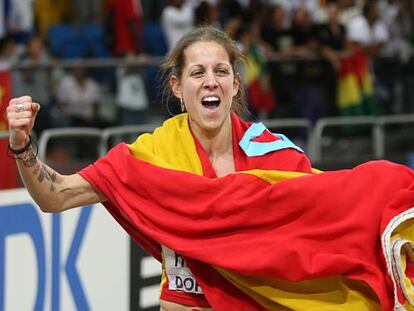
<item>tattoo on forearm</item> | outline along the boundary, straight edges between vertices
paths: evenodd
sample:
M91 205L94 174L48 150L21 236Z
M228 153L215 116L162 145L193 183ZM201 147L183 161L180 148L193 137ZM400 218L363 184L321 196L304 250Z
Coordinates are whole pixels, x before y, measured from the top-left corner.
M34 153L33 148L30 148L24 156L23 158L19 158L21 159L24 166L29 168L35 166L37 162L36 154Z
M50 192L56 192L56 187L57 173L49 168L44 164L37 161L37 156L34 151L32 147L29 148L22 157L18 157L15 159L21 160L23 165L27 168L31 168L34 167L32 173L35 178L37 175L37 180L40 184L45 180L49 181L50 185Z
M38 164L37 164L33 171L33 176L35 176L39 173L40 169L40 165Z
M56 190L56 186L55 183L57 178L57 174L53 171L51 172L50 173L46 165L42 164L40 170L40 172L37 179L39 183L42 183L45 179L50 182L50 191L54 192ZM37 167L36 166L35 171L37 171L40 169Z

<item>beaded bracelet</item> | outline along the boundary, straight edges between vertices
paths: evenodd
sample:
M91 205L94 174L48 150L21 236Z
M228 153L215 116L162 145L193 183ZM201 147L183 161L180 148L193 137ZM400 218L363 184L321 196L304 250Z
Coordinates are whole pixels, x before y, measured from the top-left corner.
M38 151L38 147L35 140L32 141L30 134L28 143L22 148L20 149L13 149L8 143L7 152L7 156L11 159L21 160L27 166L28 163L33 164L33 159L34 161L37 157ZM22 156L20 155L25 154Z
M19 155L23 153L29 149L32 143L32 139L30 134L29 136L29 140L23 148L19 149L14 149L10 146L10 142L7 146L8 150L15 155Z

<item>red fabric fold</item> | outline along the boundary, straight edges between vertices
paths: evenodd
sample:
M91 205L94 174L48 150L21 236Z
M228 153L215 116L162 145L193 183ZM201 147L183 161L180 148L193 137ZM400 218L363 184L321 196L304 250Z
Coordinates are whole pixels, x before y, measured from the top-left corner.
M405 210L414 206L413 171L407 167L384 161L369 162L352 169L312 175L286 180L273 185L253 175L240 173L214 179L157 167L131 157L127 145L118 145L106 156L80 173L114 203L105 205L123 227L157 259L157 244L163 244L186 257L190 268L202 287L214 310L261 310L254 302L240 301L241 293L227 282L222 282L221 276L217 274L218 281L213 284L204 283L202 277L206 267L217 266L244 275L263 276L292 281L305 280L340 275L367 282L377 295L385 310L392 309L392 284L387 272L381 248L381 233L392 218Z

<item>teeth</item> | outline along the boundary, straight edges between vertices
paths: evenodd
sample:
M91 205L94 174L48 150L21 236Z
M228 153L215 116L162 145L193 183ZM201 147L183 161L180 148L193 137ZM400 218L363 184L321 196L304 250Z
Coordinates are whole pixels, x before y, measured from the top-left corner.
M205 101L210 101L208 102L213 101L219 101L219 98L214 96L210 96L203 99Z

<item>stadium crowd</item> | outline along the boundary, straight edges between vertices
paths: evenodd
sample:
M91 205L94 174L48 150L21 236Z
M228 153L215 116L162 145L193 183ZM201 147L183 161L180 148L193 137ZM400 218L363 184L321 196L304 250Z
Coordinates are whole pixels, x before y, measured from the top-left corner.
M224 30L237 42L246 55L247 65L243 70L243 79L253 116L265 117L304 117L314 121L323 116L403 113L414 111L414 95L409 87L413 82L412 61L414 0L335 0L261 0L160 0L156 1L134 0L53 1L47 0L22 1L2 0L0 7L0 67L12 69L13 96L29 94L43 106L37 131L41 132L44 128L82 125L103 127L109 125L145 123L154 118L153 111L160 112L161 101L156 88L160 83L160 78L153 66L121 66L114 68L86 68L80 63L66 68L40 67L63 59L118 58L122 60L140 59L144 62L152 57L163 57L182 35L199 25L209 24ZM102 113L102 108L110 106L114 114ZM39 65L30 69L18 68L26 64ZM110 101L109 97L112 101L108 106L101 103Z

